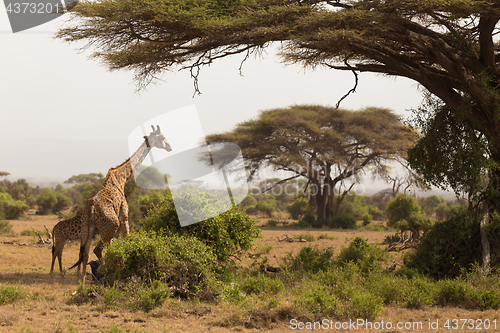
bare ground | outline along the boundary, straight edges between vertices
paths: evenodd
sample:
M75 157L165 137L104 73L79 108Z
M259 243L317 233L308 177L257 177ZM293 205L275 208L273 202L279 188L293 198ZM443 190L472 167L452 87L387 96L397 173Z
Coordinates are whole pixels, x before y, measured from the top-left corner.
M225 304L203 304L172 299L167 302L160 308L150 312L102 309L88 304L79 306L68 304L71 295L79 286L78 280L73 271L68 272L64 278L59 276L57 266L53 280L49 276L51 257L51 245L37 245L38 237L18 235L24 230L44 230L44 224L51 229L58 221L56 216L30 216L23 220L11 221L14 236L0 236L0 285L19 286L30 294L28 298L14 303L0 306L0 332L108 332L114 328L135 332L255 332L259 331L286 332L308 330L308 323L270 322L260 321L258 325L252 322L255 318L242 316L238 308ZM460 332L479 331L478 326L468 329L469 322L462 328L464 322L459 319L473 319L476 326L482 320L490 320L490 329L481 331L495 331L494 322L500 331L500 313L494 310L482 311L469 311L458 308L443 308L433 307L426 310L411 310L395 306L387 306L374 323L371 330L361 326L357 330L345 323L328 322L327 331L346 332L437 332L448 331L443 325L449 320L458 319L458 327L449 331ZM342 246L346 246L354 237L363 236L369 243L380 245L389 232L359 231L340 231L269 230L263 229L263 238L255 240L256 248L272 248L267 255L270 265L278 265L283 257L290 253L296 253L304 246L333 247L337 253ZM79 244L67 244L63 256L63 267L68 267L77 261ZM286 236L300 235L311 234L316 240L310 243L278 241ZM321 234L326 234L334 239L316 239ZM401 262L400 255L395 255L392 260L397 263ZM243 265L248 265L250 260L246 258L241 258ZM439 324L436 330L430 324ZM388 328L388 321L394 326ZM281 303L286 305L287 299Z

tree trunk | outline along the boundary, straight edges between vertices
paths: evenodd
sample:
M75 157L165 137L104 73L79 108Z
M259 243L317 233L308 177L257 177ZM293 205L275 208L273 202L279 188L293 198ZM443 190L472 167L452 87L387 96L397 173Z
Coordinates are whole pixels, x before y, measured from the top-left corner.
M488 208L489 206L487 201L485 201L482 208L482 214L480 224L480 235L482 247L482 260L483 258L482 274L485 276L489 274L490 270L490 244L488 239L484 230L485 226L489 223L489 213Z

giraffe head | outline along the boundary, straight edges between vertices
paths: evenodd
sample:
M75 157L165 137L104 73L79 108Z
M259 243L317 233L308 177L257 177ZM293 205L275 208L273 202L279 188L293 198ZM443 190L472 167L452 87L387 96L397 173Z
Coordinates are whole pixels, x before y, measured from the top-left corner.
M161 149L163 149L169 152L173 150L172 149L170 145L164 136L160 129L159 125L158 124L156 130L152 124L152 129L153 129L152 133L148 136L143 137L146 139L147 144L151 147L155 147Z

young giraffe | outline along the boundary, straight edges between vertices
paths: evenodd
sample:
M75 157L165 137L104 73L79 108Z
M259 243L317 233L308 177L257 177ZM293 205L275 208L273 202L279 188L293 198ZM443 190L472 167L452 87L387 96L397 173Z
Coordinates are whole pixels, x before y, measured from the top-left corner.
M62 263L62 256L63 250L65 245L68 240L77 240L81 239L81 228L83 213L83 209L82 211L78 211L74 217L69 219L58 222L54 227L52 232L53 236L52 257L52 262L50 272L50 277L53 278L53 273L55 261L56 257L57 257L59 263L60 275L63 276ZM78 267L78 276L80 276L80 264Z
M131 157L118 166L109 170L103 185L99 191L91 198L87 200L82 221L82 228L80 253L78 262L69 269L71 269L83 263L82 285L85 285L86 266L88 261L91 242L94 233L100 233L101 239L93 251L100 261L102 257L102 252L104 245L110 243L118 228L120 228L122 235L126 237L129 233L128 214L128 205L124 193L124 188L125 184L141 164L151 149L154 147L168 151L173 150L165 138L159 126L155 129L152 125L153 131L149 136L145 136L145 141Z

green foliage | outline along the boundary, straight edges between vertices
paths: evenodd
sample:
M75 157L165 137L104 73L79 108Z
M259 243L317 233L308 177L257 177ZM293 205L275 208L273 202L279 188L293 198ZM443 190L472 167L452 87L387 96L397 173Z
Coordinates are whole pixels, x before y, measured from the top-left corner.
M414 237L420 237L420 231L426 232L431 226L431 221L423 215L422 211L415 198L406 194L400 194L388 202L386 212L388 219L388 226L396 228L402 231L411 230Z
M170 296L171 292L169 286L157 280L154 280L149 287L140 289L137 296L133 303L133 308L139 309L145 312L148 312L159 306L163 305L164 301Z
M70 184L82 184L88 182L95 184L97 183L101 183L104 179L104 177L102 173L92 173L88 174L85 174L75 175L71 177L63 183Z
M284 285L282 281L278 279L271 279L271 278L259 273L256 277L250 276L245 279L241 285L241 289L248 294L257 294L274 295L278 293L284 289Z
M368 226L372 221L372 215L371 215L367 213L368 214L363 215L363 226Z
M11 226L9 221L4 221L0 220L0 235L8 234L12 232L12 226Z
M286 210L291 214L292 219L298 220L300 217L306 214L310 211L309 202L310 201L303 197L302 197L295 199L292 203L286 206Z
M298 297L294 300L294 304L298 312L299 311L306 312L306 316L310 314L314 315L314 317L331 318L335 315L339 306L336 295L331 293L331 292L327 287L319 283L310 282L305 288L300 288Z
M144 229L168 234L187 235L191 235L202 241L209 246L217 257L219 261L227 263L230 256L239 255L244 251L249 250L253 245L253 240L260 235L260 229L255 228L255 221L237 208L230 209L220 214L198 223L184 227L180 226L173 200L168 190L163 199L155 209L149 211L147 216L141 222ZM194 213L199 212L200 209L196 209L194 205L212 208L221 208L221 203L218 198L204 191L193 190L193 191L185 194L185 199L189 201Z
M56 213L65 209L69 207L72 203L71 199L61 193L55 191L50 188L43 188L41 194L36 198L36 202L38 206L38 213L43 214L49 214Z
M332 217L331 217L329 222L328 224L329 228L336 229L340 228L343 229L357 229L356 218L352 215L348 213L344 212Z
M298 234L293 236L293 239L302 240L307 240L305 241L311 242L315 240L315 237L313 235L309 234Z
M12 198L10 194L0 192L0 219L15 219L20 217L23 213L29 209L29 206L24 202L20 200L16 200Z
M414 111L413 126L419 129L422 135L416 145L408 151L409 161L413 169L424 176L428 183L443 189L450 187L457 193L476 193L482 189L481 181L487 170L495 167L496 163L490 159L491 154L488 139L469 124L464 122L465 113L471 111L461 110L457 112L439 100L428 95L423 106Z
M312 228L310 227L316 228L320 228L323 226L322 225L321 221L311 214L306 214L303 218L299 220L298 225L301 228Z
M250 214L254 214L263 213L266 217L271 217L274 210L276 210L276 200L274 196L270 194L260 194L252 196L254 200L250 199L245 199L247 206L245 207L245 211ZM250 205L250 203L254 203Z
M385 261L388 257L388 253L377 246L369 245L366 240L361 237L356 237L349 245L348 247L342 247L338 257L338 263L345 264L349 262L352 262L358 265L363 271L367 271L381 268L380 263L381 261Z
M112 286L106 287L102 286L88 285L84 288L80 285L75 293L69 301L70 304L75 304L79 305L87 303L99 304L103 304L104 308L129 309L134 310L141 310L145 312L149 312L155 308L162 306L165 301L171 294L169 286L157 280L147 285L142 281L133 278L126 282L115 282Z
M324 206L334 195L334 190L340 181L354 176L353 172L345 172L341 175L333 175L331 171L341 169L346 165L360 173L364 167L372 167L377 170L386 170L386 161L403 152L413 143L413 132L404 126L390 110L378 108L367 108L356 111L350 111L318 105L295 105L290 107L263 111L258 118L243 122L230 132L208 136L207 142L232 142L241 147L250 166L250 171L253 175L262 167L269 165L279 169L295 172L295 176L308 177L310 199L316 203L316 215L323 221L327 220L334 211L334 205ZM312 188L318 184L328 184L330 191L316 191ZM318 151L312 159L310 151ZM316 170L306 173L299 170ZM363 215L353 212L354 217Z
M25 179L19 179L13 183L7 180L0 181L0 192L8 193L12 198L12 199L22 201L32 207L36 204L35 201L35 197L42 191L37 187L35 188L29 185Z
M159 205L165 195L165 191L155 190L149 190L147 193L139 198L139 203L142 214L145 216L147 215L148 211Z
M405 263L408 267L416 269L423 274L437 278L453 277L458 276L462 268L469 268L476 262L481 262L481 250L479 230L479 219L465 209L463 209L447 220L435 224L430 231L421 238L415 253L411 253L405 257Z
M195 297L209 300L214 298L219 292L219 285L216 272L219 268L219 264L211 249L194 237L173 235L169 236L161 236L151 232L140 232L131 234L127 237L113 242L104 256L104 272L107 282L111 284L115 282L136 277L140 278L147 282L159 281L168 285L174 289L174 293L183 297Z
M0 305L13 303L14 302L18 300L24 299L28 297L28 293L26 292L22 289L21 288L7 285L0 285Z
M290 255L284 258L284 264L288 271L294 271L310 273L315 273L321 271L325 271L329 269L332 265L334 252L332 248L323 249L319 249L316 247L311 247L307 246L302 248L299 252L296 257Z

